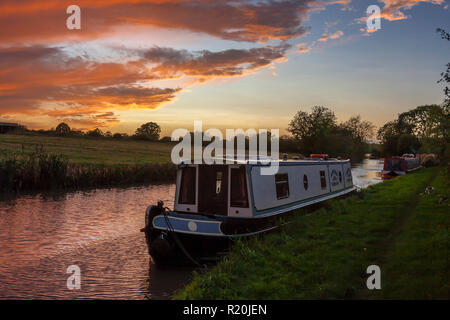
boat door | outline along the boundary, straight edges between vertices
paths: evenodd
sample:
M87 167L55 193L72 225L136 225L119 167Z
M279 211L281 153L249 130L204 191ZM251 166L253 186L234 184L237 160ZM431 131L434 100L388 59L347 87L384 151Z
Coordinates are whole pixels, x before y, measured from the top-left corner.
M198 212L212 214L227 215L228 187L228 167L225 165L199 165L199 177Z

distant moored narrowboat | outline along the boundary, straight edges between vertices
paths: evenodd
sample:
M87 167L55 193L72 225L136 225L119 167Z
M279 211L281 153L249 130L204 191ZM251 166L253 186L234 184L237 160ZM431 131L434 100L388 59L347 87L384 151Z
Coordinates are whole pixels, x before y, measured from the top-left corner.
M397 156L385 158L384 160L384 164L382 172L382 179L388 179L414 171L421 168L420 159L415 157L411 154L405 154L400 157Z
M259 161L233 161L233 164L180 164L178 167L175 198L173 211L164 207L163 202L147 207L144 228L149 251L155 262L163 262L178 255L183 251L193 255L207 256L226 246L232 238L245 237L269 231L276 227L276 218L289 211L350 193L355 190L349 160L328 159L327 155L315 155L308 159L279 161L278 173L273 175L261 175L261 168L267 165Z

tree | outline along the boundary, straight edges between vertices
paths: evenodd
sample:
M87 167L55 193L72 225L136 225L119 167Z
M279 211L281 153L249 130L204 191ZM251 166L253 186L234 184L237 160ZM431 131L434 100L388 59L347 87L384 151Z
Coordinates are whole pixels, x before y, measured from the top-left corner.
M285 141L291 143L287 144L280 141L280 146L295 148L301 153L307 155L314 153L326 153L331 156L350 157L354 160L361 160L368 150L368 146L366 140L372 136L375 128L371 122L361 120L361 116L354 116L345 122L338 124L337 123L335 114L329 109L322 106L315 106L310 113L299 110L289 124L288 130L293 136L295 142Z
M449 138L449 114L443 106L437 105L423 105L399 114L397 119L387 123L378 130L377 138L382 142L382 150L385 155L400 155L403 153L410 153L412 149L422 152L429 153L439 153L443 154ZM418 150L419 146L422 149Z
M314 106L310 114L299 110L289 124L288 130L301 145L302 152L306 154L321 152L327 144L326 140L330 133L335 130L337 126L335 114L328 108L321 106Z
M362 142L367 140L373 136L375 128L371 122L361 120L360 114L356 116L353 116L348 120L340 124L339 127L347 131L351 135L353 139Z
M153 122L149 122L142 125L135 131L135 136L138 138L147 140L154 141L158 140L160 135L161 129L159 125L157 123Z
M166 136L162 137L159 141L162 142L170 142L172 141L170 136Z
M421 143L419 139L415 136L410 134L403 134L399 136L398 135L397 143L397 147L396 154L398 155L402 155L406 153L416 153L419 148L421 147Z
M65 123L63 122L59 124L58 125L55 130L56 134L62 136L70 134L71 130L71 128Z
M95 129L90 131L88 131L87 135L91 137L101 137L103 136L103 132L98 128Z
M404 126L410 128L411 133L421 139L436 139L447 138L448 134L448 112L445 111L445 108L439 105L424 105L400 114L398 117L398 121Z
M377 138L381 143L381 153L387 156L401 155L404 153L411 153L409 146L405 147L406 141L413 141L414 137L412 127L407 123L403 121L396 119L387 123L378 129ZM400 137L402 137L402 141L400 144Z
M122 134L120 133L114 133L112 137L116 139L118 139L122 138Z

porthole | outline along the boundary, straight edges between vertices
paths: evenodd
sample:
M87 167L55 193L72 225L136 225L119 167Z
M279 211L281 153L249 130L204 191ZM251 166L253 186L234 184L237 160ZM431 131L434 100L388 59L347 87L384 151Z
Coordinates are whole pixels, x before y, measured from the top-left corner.
M307 190L308 188L308 178L305 174L303 177L303 179L304 189Z

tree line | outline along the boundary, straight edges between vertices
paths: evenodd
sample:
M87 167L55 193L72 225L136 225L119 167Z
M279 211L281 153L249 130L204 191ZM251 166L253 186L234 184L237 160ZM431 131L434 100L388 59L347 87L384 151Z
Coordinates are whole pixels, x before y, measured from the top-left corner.
M148 122L143 124L138 128L136 129L134 134L130 135L126 133L114 133L114 134L109 131L102 131L101 129L97 128L84 132L80 130L72 129L66 122L61 122L54 129L46 130L26 130L27 132L32 133L36 133L46 135L65 137L81 137L104 138L109 138L120 139L125 138L141 140L154 141L159 141L159 140L167 141L167 137L160 139L161 127L155 122ZM169 139L170 142L170 136Z
M321 106L314 106L310 112L298 111L290 122L288 127L291 137L285 136L280 140L280 150L289 150L306 155L313 153L325 153L335 157L342 157L351 158L355 160L361 160L369 150L368 139L373 136L375 127L371 122L363 120L359 115L353 116L345 122L338 123L336 116L333 111L328 108Z
M401 155L407 153L435 153L444 156L446 152L446 148L449 142L449 113L443 105L423 105L399 114L397 119L389 122L384 125L378 130L377 137L381 143L381 153L386 156L397 155Z

